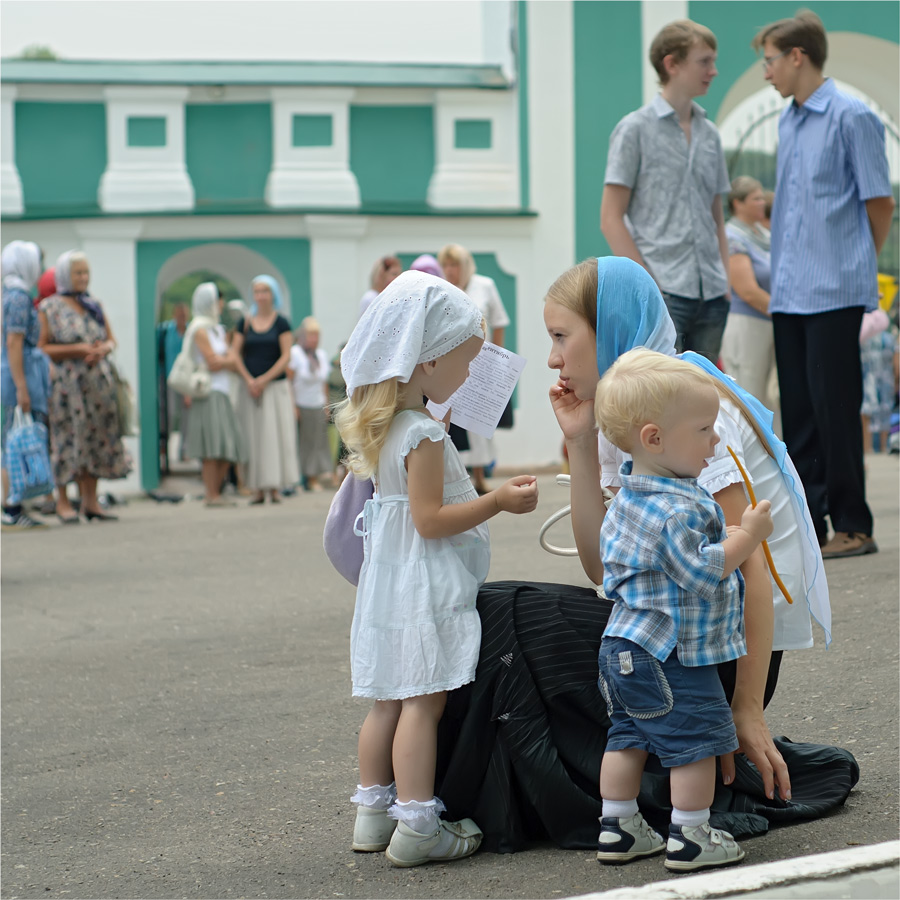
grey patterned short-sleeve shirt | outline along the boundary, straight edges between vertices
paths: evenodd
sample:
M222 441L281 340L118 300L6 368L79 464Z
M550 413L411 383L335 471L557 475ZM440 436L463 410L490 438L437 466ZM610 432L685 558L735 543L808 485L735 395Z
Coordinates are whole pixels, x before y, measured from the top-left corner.
M604 183L626 186L632 190L626 221L636 244L661 290L684 297L710 299L726 294L727 278L721 257L712 205L716 196L731 190L719 132L698 104L693 104L691 140L689 145L672 106L659 94L651 103L624 117L617 125L611 136Z

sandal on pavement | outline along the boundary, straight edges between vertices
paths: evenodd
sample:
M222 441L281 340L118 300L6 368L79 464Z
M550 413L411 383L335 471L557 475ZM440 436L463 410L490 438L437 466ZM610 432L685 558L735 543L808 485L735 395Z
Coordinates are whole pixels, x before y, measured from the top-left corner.
M352 850L359 852L375 852L384 851L388 846L395 829L397 822L389 816L387 810L381 810L358 805L353 835Z
M872 537L857 532L835 532L831 539L822 547L821 551L823 559L828 559L860 556L878 552L878 546Z
M413 830L402 822L398 823L385 853L388 860L397 867L412 867L431 862L446 862L468 857L478 849L484 835L472 819L467 818L457 822L451 823L440 820L437 829L431 834L422 834ZM442 853L437 850L446 835L450 837L449 846Z

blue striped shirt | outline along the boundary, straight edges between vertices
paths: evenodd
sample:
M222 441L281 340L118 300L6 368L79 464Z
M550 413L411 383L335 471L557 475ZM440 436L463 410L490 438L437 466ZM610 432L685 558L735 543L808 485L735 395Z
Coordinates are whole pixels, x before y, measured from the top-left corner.
M606 514L600 533L600 548L604 569L603 591L615 603L603 636L626 637L663 662L677 648L680 663L687 666L712 665L738 658L747 653L743 627L744 581L738 570L723 578L725 555L721 542L726 538L725 517L719 505L694 480L631 475L632 461L627 461L620 467L622 486Z
M871 310L877 305L877 269L875 247L864 201L892 194L885 148L884 128L879 118L860 101L838 90L829 78L800 106L794 101L783 111L779 124L776 191L772 217L772 283L770 313L814 314L856 306Z

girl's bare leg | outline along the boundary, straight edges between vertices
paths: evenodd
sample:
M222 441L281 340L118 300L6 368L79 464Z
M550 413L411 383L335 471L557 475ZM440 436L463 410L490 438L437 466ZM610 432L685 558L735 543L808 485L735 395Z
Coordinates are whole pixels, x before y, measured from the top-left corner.
M376 785L389 786L394 780L392 761L392 752L402 701L388 701L376 700L366 718L360 730L358 745L358 751L360 774L360 784L366 787Z
M394 777L397 785L398 801L407 802L411 800L430 801L434 796L434 785L436 761L437 728L446 703L446 691L401 700L402 707L394 736L392 757Z

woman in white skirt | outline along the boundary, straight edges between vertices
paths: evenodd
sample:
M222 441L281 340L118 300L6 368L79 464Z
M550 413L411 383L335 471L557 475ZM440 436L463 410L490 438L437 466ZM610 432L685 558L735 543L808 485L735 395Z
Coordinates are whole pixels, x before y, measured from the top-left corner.
M198 285L192 298L192 321L184 339L192 341L191 353L195 362L207 368L210 374L210 392L208 396L194 399L192 403L192 427L188 436L189 457L201 459L206 507L235 506L234 501L224 498L221 491L229 466L245 462L247 458L246 442L242 428L231 400L232 375L238 368L237 356L229 350L225 329L219 322L222 304L216 284L209 282Z
M249 458L246 475L246 485L255 492L250 504L263 504L267 492L273 503L280 502L279 490L294 486L299 480L294 413L290 387L286 377L292 343L291 327L286 318L278 313L282 303L279 286L271 276L261 275L252 280L253 303L249 315L236 324L232 347L238 358L238 371L244 382L239 401L239 416L248 440Z
M457 244L448 244L440 250L437 259L447 281L464 291L480 310L488 326L488 339L492 343L503 348L506 327L511 323L493 279L477 274L474 259L467 249ZM485 480L484 469L495 461L493 439L485 438L473 432L468 432L469 450L461 452L462 461L471 470L473 484L479 494L486 494L489 489Z
M320 478L332 472L333 464L328 435L328 378L331 370L327 354L319 345L320 329L317 320L310 316L304 319L296 332L296 342L292 348L288 374L292 384L297 426L299 463L304 489L308 491L322 491Z

